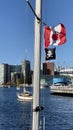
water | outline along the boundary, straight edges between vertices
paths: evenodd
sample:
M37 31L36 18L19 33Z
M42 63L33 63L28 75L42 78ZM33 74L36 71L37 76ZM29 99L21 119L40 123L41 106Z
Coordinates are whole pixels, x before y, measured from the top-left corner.
M31 129L32 122L31 124L32 118L32 102L25 102L17 100L17 96L16 95L17 91L16 88L12 87L14 88L10 87L12 88L0 88L0 130L29 130L29 126ZM44 105L45 107L44 111L40 112L41 122L44 114L45 116L45 121L46 119L45 126L45 130L73 130L73 97L69 97L59 96L50 95L49 88L44 88L46 89L41 89L41 105ZM29 87L28 89L30 89ZM22 91L21 89L20 91Z

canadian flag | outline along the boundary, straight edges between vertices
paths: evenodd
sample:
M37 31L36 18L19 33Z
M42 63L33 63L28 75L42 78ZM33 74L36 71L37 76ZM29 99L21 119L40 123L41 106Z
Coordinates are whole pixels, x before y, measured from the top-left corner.
M44 27L44 47L47 48L48 46L55 45L56 46L64 44L66 41L66 30L64 25L60 23L61 24L59 24L56 26L52 28L51 28L47 26Z

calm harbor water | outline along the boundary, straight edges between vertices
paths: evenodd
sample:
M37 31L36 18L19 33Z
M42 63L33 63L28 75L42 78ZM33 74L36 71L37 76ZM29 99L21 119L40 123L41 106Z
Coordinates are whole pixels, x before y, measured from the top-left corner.
M12 87L8 88L0 88L0 130L29 130L30 127L31 129L32 121L32 102L25 102L17 100L17 96L16 95L17 91L16 88ZM40 113L41 115L41 121L43 117L43 115L45 115L45 121L46 119L45 126L45 130L73 130L73 97L68 97L60 96L50 95L49 88L44 88L46 89L41 89L41 105L44 105L45 109ZM31 88L26 88L29 89L33 89ZM21 91L23 90L18 90Z

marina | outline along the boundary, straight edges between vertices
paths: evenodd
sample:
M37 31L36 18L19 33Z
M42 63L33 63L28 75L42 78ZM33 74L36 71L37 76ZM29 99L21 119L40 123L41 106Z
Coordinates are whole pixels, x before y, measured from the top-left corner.
M16 96L17 91L15 87L5 88L6 87L1 87L0 90L0 130L29 130L30 127L31 129L32 113L32 101L21 101L17 100L17 94ZM73 97L67 97L61 96L51 95L48 87L40 90L40 96L41 104L46 107L45 108L44 111L42 111L40 116L41 122L44 114L45 117L45 122L46 120L45 126L45 130L72 130L73 128ZM30 87L28 87L28 91L29 89L32 93L32 88Z
M56 47L53 46L58 46L64 44L66 41L66 29L64 25L60 21L56 26L52 26L56 23L53 23L51 27L46 24L48 23L43 21L43 4L42 0L35 0L35 9L32 7L34 7L32 3L28 0L26 0L26 2L32 12L34 16L34 38L33 36L34 42L34 52L33 57L34 55L34 59L33 64L34 62L33 70L31 73L30 68L30 63L28 60L25 64L25 62L23 62L22 67L22 75L14 73L12 75L16 76L17 78L16 82L11 82L17 84L17 88L12 86L13 87L1 87L0 90L0 130L27 130L59 130L72 129L73 127L73 115L72 117L73 109L73 98L53 95L51 94L54 93L73 94L73 90L72 85L67 82L64 80L61 81L60 78L58 83L54 82L54 84L50 86L48 86L47 82L41 82L41 66L42 50L41 45L42 47L42 28L44 25L44 50L46 55L45 56L45 60L52 60L56 59ZM20 79L21 76L24 81L24 89L22 88L19 89ZM28 81L28 84L31 83L31 78L33 81L33 87L27 86L25 90L25 85ZM54 73L49 73L51 74L50 75L54 76ZM29 68L27 68L26 63L28 64ZM52 69L53 71L54 72L54 66ZM49 48L50 45L53 48ZM50 72L49 68L47 72ZM41 89L41 85L43 89ZM33 75L31 75L32 72ZM27 70L29 71L24 71Z

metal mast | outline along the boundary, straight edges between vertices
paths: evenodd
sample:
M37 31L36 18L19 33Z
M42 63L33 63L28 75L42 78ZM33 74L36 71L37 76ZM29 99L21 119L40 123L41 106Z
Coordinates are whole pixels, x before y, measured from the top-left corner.
M39 118L40 104L40 95L39 97L40 93L40 75L41 61L41 19L42 15L41 17L42 13L41 9L42 1L43 0L36 0L35 12L38 17L38 19L35 15L35 21L34 30L35 28L34 33L34 74L33 89L33 117L32 126L32 130L39 130Z

